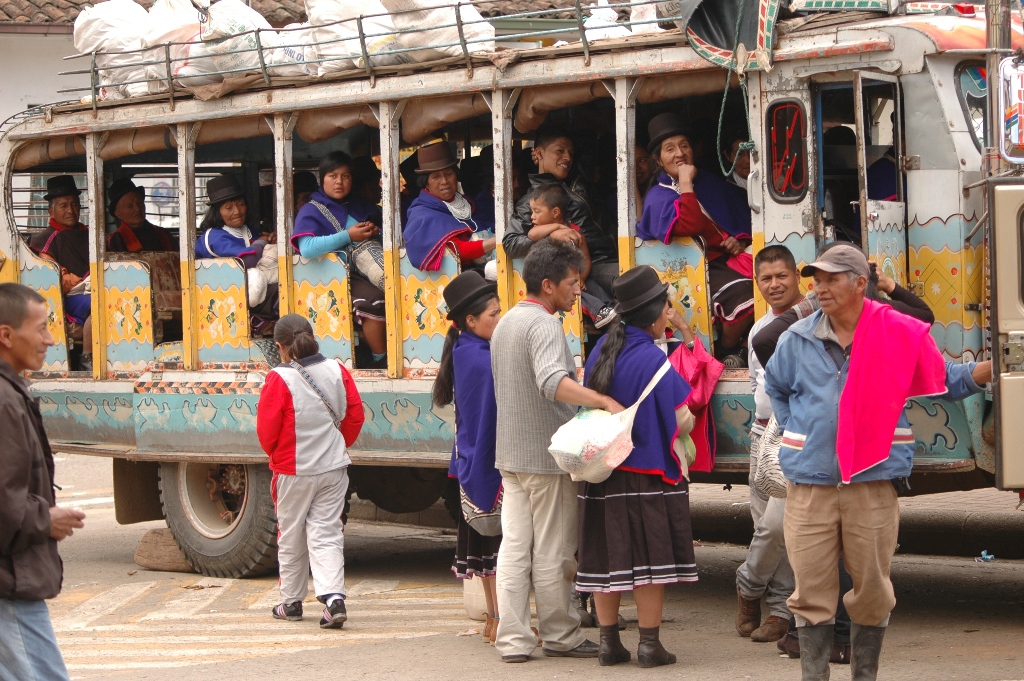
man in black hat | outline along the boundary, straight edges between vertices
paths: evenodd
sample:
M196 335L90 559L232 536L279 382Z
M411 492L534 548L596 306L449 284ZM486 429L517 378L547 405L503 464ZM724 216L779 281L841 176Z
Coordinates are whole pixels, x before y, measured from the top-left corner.
M110 212L119 222L118 228L107 236L107 250L111 252L141 252L178 251L178 245L166 230L149 222L146 218L145 197L145 189L136 185L128 178L123 178L114 182L108 190Z

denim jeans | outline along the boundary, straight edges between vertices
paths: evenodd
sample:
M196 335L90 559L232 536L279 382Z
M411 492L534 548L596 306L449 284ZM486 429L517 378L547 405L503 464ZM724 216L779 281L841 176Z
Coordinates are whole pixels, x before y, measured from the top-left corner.
M69 677L50 621L49 612L45 601L17 601L0 599L0 681L68 681Z

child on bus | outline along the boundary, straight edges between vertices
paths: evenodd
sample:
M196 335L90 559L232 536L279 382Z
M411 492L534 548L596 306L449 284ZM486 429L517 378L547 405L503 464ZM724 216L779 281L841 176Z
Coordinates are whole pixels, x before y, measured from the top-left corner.
M321 356L310 322L298 314L287 314L278 321L273 335L283 363L268 374L258 402L257 433L273 473L271 491L279 524L278 545L281 602L272 609L273 618L294 621L301 620L311 567L317 599L326 606L320 621L321 628L341 628L346 620L342 516L349 484L347 469L351 462L347 449L357 439L365 419L361 399L351 374L338 362Z

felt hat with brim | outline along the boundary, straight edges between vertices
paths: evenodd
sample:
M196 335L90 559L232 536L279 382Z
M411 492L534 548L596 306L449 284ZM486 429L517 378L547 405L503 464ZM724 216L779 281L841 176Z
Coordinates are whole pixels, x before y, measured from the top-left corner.
M801 269L801 276L806 277L813 276L817 270L830 273L852 272L856 275L868 277L870 271L867 258L861 250L854 246L846 244L841 244L832 247L820 254L817 260Z
M61 197L73 195L80 196L82 191L77 188L74 178L70 175L62 175L49 178L47 181L47 193L43 198L48 201Z
M686 136L689 141L691 134L677 114L669 112L657 115L648 122L648 134L650 141L648 145L648 149L649 153L654 153L655 149L667 138L679 135Z
M220 175L209 180L206 185L208 197L208 205L212 206L232 199L243 198L245 195L245 190L234 176L228 175Z
M661 281L656 270L647 265L642 265L633 268L622 275L613 283L613 293L617 303L614 310L621 315L627 314L639 309L667 292L669 287Z
M459 275L444 288L442 294L449 309L447 316L448 320L454 320L459 316L475 302L483 297L495 294L497 289L496 283L487 281L478 272L470 270Z
M445 140L420 147L417 152L418 165L414 172L419 175L428 174L456 166L458 162L453 153L449 144Z
M109 203L109 211L112 215L116 210L118 203L123 197L134 192L138 194L141 200L145 200L145 189L134 184L130 178L122 178L113 183L107 192Z

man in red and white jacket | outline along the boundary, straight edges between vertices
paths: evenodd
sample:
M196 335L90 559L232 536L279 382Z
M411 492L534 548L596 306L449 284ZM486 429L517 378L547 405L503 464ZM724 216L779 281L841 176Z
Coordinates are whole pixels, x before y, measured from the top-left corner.
M316 596L326 607L320 623L322 628L340 628L346 620L344 574L344 538L341 518L349 483L347 469L351 462L347 449L357 439L365 418L360 396L350 373L338 362L322 356L307 319L290 313L277 322L274 337L284 362L268 374L260 396L257 418L257 434L273 471L272 492L277 513L281 603L272 609L275 619L301 620L302 602L307 593L308 574L312 568Z

